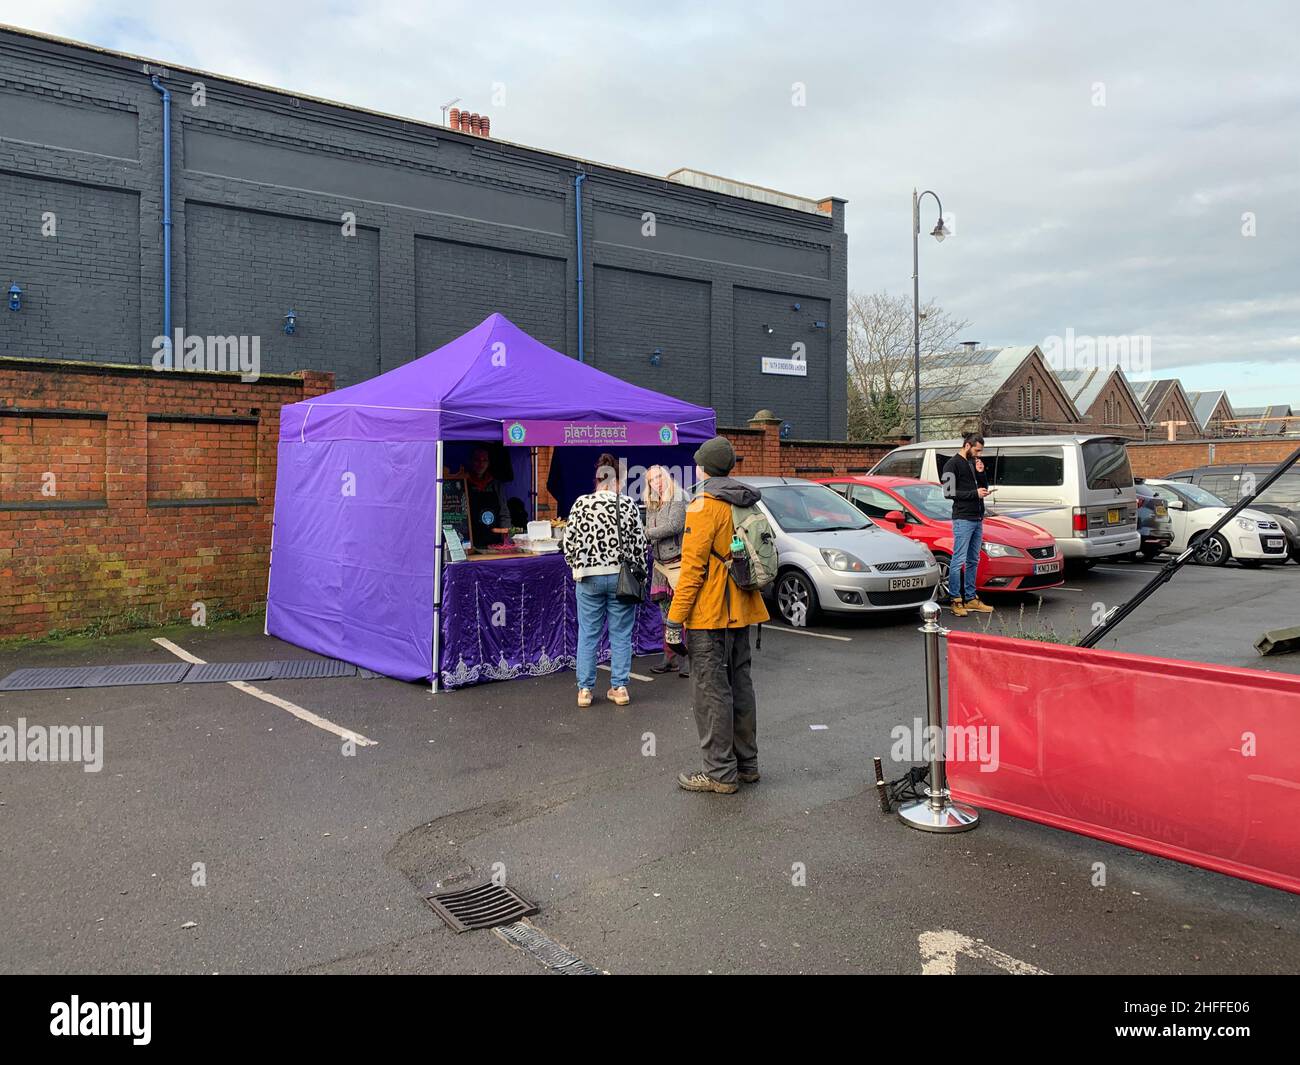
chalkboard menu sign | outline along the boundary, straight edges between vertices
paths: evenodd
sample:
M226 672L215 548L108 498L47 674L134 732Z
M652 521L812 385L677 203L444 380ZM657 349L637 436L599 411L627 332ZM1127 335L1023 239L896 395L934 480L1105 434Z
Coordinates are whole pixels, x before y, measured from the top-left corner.
M442 525L454 528L462 541L467 546L472 542L471 533L470 504L467 478L463 476L457 477L444 477L442 488Z

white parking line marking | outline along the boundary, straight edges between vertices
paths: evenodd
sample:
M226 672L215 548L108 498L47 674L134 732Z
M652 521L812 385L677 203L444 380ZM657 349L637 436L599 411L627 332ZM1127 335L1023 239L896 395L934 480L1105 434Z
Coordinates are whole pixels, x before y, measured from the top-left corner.
M781 632L815 637L844 642L852 642L852 638L848 637L811 631L812 630L775 625L765 627L764 632Z
M1134 573L1141 574L1147 571L1140 569L1122 569L1100 566L1096 566L1092 569L1097 572L1113 573L1123 575L1129 575Z
M1045 970L1026 962L1014 958L985 944L982 940L974 939L954 930L925 931L917 938L922 962L922 975L955 975L957 971L957 957L961 955L984 962L1013 975L1052 975Z
M654 678L631 672L628 673L630 678L645 682L652 682ZM598 665L597 669L608 672L612 672L611 667L607 665Z
M374 746L378 743L351 730L339 726L289 701L261 690L252 685L242 681L228 681L230 686L286 711L299 719L338 736L343 739L354 741L358 747ZM192 664L205 664L205 660L197 657L178 645L164 638L153 638L154 642L176 656Z

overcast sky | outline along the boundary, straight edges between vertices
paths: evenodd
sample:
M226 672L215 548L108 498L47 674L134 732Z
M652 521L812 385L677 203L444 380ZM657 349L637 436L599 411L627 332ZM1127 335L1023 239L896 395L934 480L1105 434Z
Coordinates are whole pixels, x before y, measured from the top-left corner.
M914 184L937 191L956 232L941 245L922 237L921 293L972 322L967 337L990 345L1044 343L1054 336L1150 336L1153 376L1180 376L1189 389L1226 388L1236 407L1300 401L1300 5L1293 3L873 3L598 4L242 1L183 6L151 0L43 0L3 16L29 29L433 122L451 97L491 116L494 136L657 174L686 166L810 197L847 198L851 289L908 294L911 286L910 197ZM926 232L933 226L934 201L922 205ZM805 106L795 106L795 83L806 86ZM492 103L496 83L504 86L504 104Z

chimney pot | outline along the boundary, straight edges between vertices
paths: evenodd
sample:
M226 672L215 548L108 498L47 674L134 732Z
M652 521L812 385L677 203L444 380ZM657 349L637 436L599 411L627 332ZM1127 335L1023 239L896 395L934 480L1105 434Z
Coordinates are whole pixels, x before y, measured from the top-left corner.
M452 107L449 112L448 120L448 124L451 129L458 129L460 124L460 109L456 107Z
M481 130L481 116L477 113L472 113L470 117L471 131L474 135L479 135Z
M489 116L483 115L481 118L481 132L484 137L490 137L490 121Z

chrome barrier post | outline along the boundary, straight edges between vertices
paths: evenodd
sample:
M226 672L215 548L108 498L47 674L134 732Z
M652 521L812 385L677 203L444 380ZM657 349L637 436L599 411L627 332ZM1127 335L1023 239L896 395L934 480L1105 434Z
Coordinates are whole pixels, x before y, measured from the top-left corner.
M928 734L931 741L930 783L926 791L928 798L916 800L900 805L898 815L908 826L928 832L957 832L972 829L978 825L978 811L969 806L952 802L946 781L944 736L942 716L942 695L940 685L939 638L948 631L938 624L941 611L937 603L929 601L920 606L924 625L918 630L924 634Z

